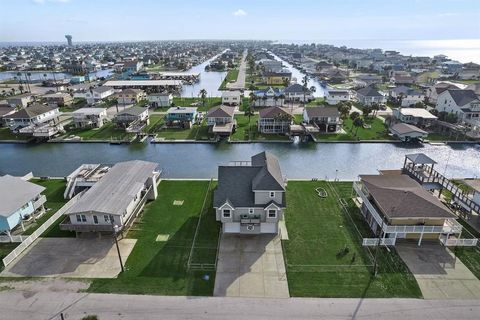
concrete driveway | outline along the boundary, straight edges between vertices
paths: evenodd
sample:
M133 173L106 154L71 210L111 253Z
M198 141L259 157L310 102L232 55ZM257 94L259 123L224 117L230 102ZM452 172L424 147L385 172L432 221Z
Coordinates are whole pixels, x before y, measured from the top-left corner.
M243 297L289 298L288 286L280 238L275 235L238 235L224 234L221 239L219 253L214 292L214 296Z
M437 243L424 243L419 247L413 243L397 243L396 248L399 254L415 277L425 299L480 299L480 282L464 264L447 248Z
M58 277L81 278L113 278L117 276L121 270L116 248L112 238L96 239L56 238L40 238L37 242L20 255L20 257L6 268L0 275L6 277ZM124 265L136 242L136 239L121 239L119 243L122 259Z

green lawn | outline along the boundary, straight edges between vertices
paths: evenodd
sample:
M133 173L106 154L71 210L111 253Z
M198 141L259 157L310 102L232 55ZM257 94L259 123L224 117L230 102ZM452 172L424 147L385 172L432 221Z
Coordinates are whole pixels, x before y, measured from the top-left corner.
M221 105L221 97L207 97L205 100L205 105L203 105L203 102L201 98L197 97L174 97L173 99L173 103L175 106L184 107L191 107L192 105L198 108L198 111L207 111L211 108L215 106ZM156 111L161 111L165 112L168 108L157 108Z
M29 139L30 137L20 134L15 134L11 132L9 128L0 128L0 140L4 140L21 141L25 141Z
M384 123L380 119L376 118L369 117L369 118L364 120L366 124L372 127L367 129L363 127L357 128L353 126L353 121L349 118L345 119L343 127L346 132L352 135L360 140L392 140L392 138L388 135L388 131Z
M158 131L163 124L164 122L164 116L162 115L158 115L154 114L149 116L149 125L145 128L145 132L150 134L155 132Z
M285 141L289 140L289 137L284 135L278 134L260 134L257 128L258 114L254 115L250 117L250 124L249 121L248 116L237 114L235 117L237 124L236 131L231 135L230 139L233 141L249 141L253 140L258 141L264 140L268 141L272 141L276 140L281 141Z
M325 98L321 97L323 98L316 98L312 101L308 102L306 106L308 107L312 107L319 106L325 103Z
M2 262L3 258L6 256L20 244L18 243L0 243L0 273L4 268L4 266Z
M188 271L186 266L199 216L206 196L206 208L211 207L212 191L208 191L209 181L162 181L159 186L159 196L155 201L147 204L143 214L133 226L127 237L137 239L136 244L126 263L126 271L115 279L95 279L88 290L92 292L140 294L181 295L200 295L207 296L212 295L215 278L215 271ZM196 247L209 248L209 252L204 253L195 251L195 262L213 263L212 254L218 240L219 224L214 221L213 211L209 211L202 221L197 238ZM169 240L164 242L156 242L157 235L169 235ZM175 200L185 201L179 206L172 205ZM204 275L209 275L209 279L205 280Z
M95 129L74 129L68 130L64 138L73 135L78 136L82 138L82 140L112 140L110 139L119 140L133 138L133 134L127 134L124 129L116 127L114 123L110 122L105 124L101 128Z
M208 131L208 127L205 119L201 125L196 125L198 124L193 125L191 129L184 129L170 128L154 131L158 138L163 138L167 140L201 140L199 141L208 140L214 137Z
M238 69L232 69L234 70L229 70L225 78L221 84L219 88L219 90L225 90L226 88L227 83L233 82L237 80L239 71Z
M372 235L352 200L348 200L348 214L341 210L338 200L330 186L345 199L351 198L351 182L342 182L329 184L323 181L309 182L289 181L287 189L287 199L286 222L289 236L289 240L283 241L284 255L286 264L290 295L300 297L409 297L416 298L421 297L421 292L413 276L393 249L389 252L383 248L379 252L379 274L375 278L372 273L373 254L361 246L361 238ZM322 199L314 192L316 187L323 187L328 193L328 198Z
M47 199L45 206L49 210L43 215L24 232L24 234L28 235L33 233L36 229L46 221L65 204L68 200L64 198L64 194L66 183L63 179L53 179L47 180L33 179L29 181L39 185L41 185L47 189L43 192ZM58 221L47 230L42 236L47 237L54 237L75 236L75 234L71 232L65 231L60 231L58 225L62 221L64 217L61 217Z

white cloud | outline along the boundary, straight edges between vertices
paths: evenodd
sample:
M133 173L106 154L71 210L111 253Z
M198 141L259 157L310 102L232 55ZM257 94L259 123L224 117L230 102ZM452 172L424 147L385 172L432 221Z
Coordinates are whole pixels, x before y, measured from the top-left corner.
M39 4L43 4L47 2L58 3L66 3L70 1L71 0L33 0L33 2Z
M239 9L234 12L233 13L234 16L246 16L247 14L247 12L242 9Z

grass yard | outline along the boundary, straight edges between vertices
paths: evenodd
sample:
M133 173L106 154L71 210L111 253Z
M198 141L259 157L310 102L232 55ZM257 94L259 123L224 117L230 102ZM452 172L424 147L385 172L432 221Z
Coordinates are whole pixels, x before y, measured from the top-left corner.
M250 117L250 122L249 124L248 116L236 114L235 118L237 121L237 126L236 131L232 134L230 139L233 141L249 141L253 140L258 141L265 140L269 141L276 140L285 141L289 140L289 137L284 135L278 134L260 134L257 128L258 114Z
M193 125L191 129L170 128L154 131L158 138L163 138L167 140L197 140L204 141L213 138L213 135L209 133L207 124L205 119L201 125Z
M205 100L205 106L203 106L203 103L201 98L197 97L174 97L172 102L175 106L182 107L192 107L192 104L199 109L196 110L201 111L207 111L211 108L215 106L221 105L221 97L207 97ZM167 107L163 108L158 108L154 109L157 111L164 111L164 112L169 108Z
M208 296L213 294L215 271L188 271L186 267L195 231L204 200L207 195L206 205L210 206L212 191L208 189L209 181L162 181L159 185L159 196L155 201L147 204L141 217L134 224L127 236L138 240L126 263L126 271L115 279L95 279L88 290L92 292L141 294L182 295L199 295ZM214 221L213 213L209 211L199 230L197 246L202 246L211 248L215 247L218 240L219 224ZM212 262L211 250L204 255L196 253L196 261ZM156 241L158 235L168 235L169 239L165 241ZM182 205L173 205L176 200L183 201ZM209 276L208 280L204 279L205 274Z
M322 105L325 103L325 98L321 97L322 98L315 98L315 99L311 101L306 104L307 107L314 107Z
M394 250L388 251L382 248L378 253L379 263L379 273L375 278L372 273L372 253L361 246L361 237L372 236L361 215L351 199L347 201L349 210L349 215L342 210L333 190L345 199L349 199L351 195L351 182L328 183L323 181L308 182L288 181L287 198L286 223L290 240L283 241L284 252L289 286L291 296L304 297L409 297L416 298L421 297L421 292L413 276ZM324 199L319 198L315 191L315 187L322 187L327 191L328 197Z
M368 117L370 118L365 119L365 124L372 126L367 129L363 127L359 127L357 132L357 128L353 126L353 122L350 118L344 119L344 130L348 133L360 140L392 140L392 138L388 135L388 131L384 123L380 119L376 118Z
M68 130L65 136L67 137L73 135L80 137L83 140L117 140L128 139L134 136L131 134L127 134L124 129L116 127L114 123L111 122L104 124L101 128L97 129L76 129Z
M227 83L234 82L237 80L239 71L238 69L232 69L234 70L229 70L225 78L221 84L219 88L219 90L225 90L226 88Z
M24 234L28 235L33 233L36 229L46 221L65 204L68 200L64 199L63 195L65 190L66 184L65 180L59 179L53 179L47 180L33 179L29 181L39 185L41 185L47 189L42 193L47 197L47 201L44 206L49 209L46 213L42 216L25 231ZM45 237L74 237L75 233L67 231L61 231L57 225L65 218L61 217L58 221L47 230L42 236Z
M0 140L4 140L19 141L26 141L31 138L30 137L20 134L16 134L12 133L10 129L6 127L4 128L0 128Z
M162 115L158 115L154 114L149 116L149 121L150 119L149 125L145 128L145 132L149 134L152 134L159 130L162 125L163 125L164 121L164 116Z

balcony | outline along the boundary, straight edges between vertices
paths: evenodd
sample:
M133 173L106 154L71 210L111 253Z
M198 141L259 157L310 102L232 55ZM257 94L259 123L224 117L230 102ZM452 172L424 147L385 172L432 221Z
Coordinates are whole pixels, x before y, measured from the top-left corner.
M59 224L60 230L66 231L85 232L113 232L113 226L110 224L73 224L70 222L70 218L68 216Z
M46 201L46 196L44 195L40 195L40 197L36 200L34 200L33 204L34 210L36 210L40 208Z
M260 219L242 219L240 220L241 224L258 224L260 223Z

